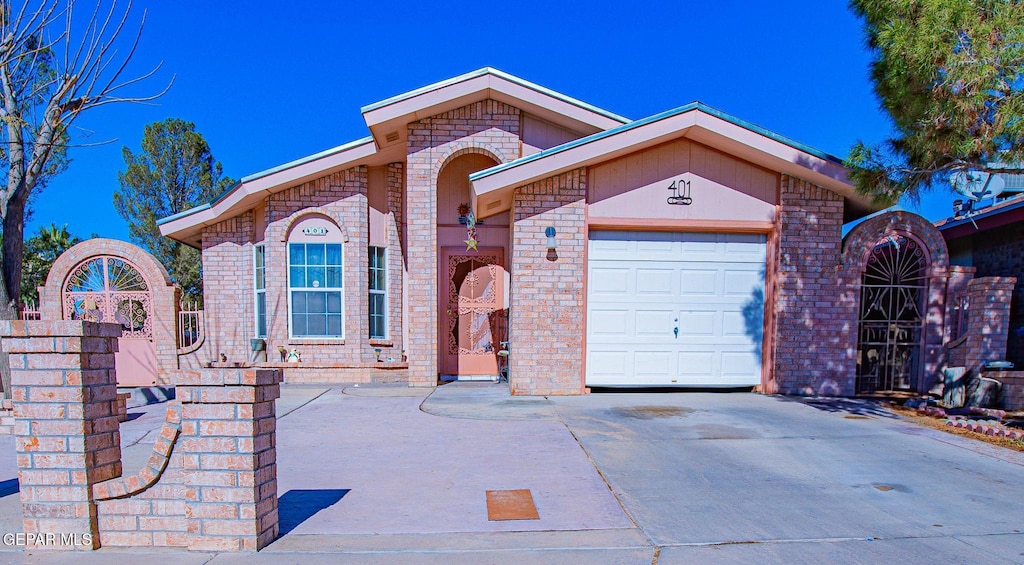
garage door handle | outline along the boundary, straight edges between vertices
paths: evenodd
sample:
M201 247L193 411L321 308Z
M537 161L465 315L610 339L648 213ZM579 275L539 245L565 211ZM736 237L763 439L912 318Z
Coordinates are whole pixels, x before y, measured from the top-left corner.
M677 338L678 340L679 329L677 325L675 328L674 326L673 332L676 340Z

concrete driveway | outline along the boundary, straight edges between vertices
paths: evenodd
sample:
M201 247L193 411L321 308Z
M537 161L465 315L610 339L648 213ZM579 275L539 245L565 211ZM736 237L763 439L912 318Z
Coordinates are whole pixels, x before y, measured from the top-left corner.
M836 400L802 400L746 394L596 394L553 400L557 412L598 467L629 514L659 550L658 563L811 562L1024 563L1024 455L917 426L865 402Z
M285 386L278 404L279 491L283 537L256 555L108 550L73 556L74 562L107 564L153 559L168 563L589 563L733 563L737 562L922 563L1024 563L1024 455L916 426L867 403L845 400L802 400L746 394L667 393L604 393L551 399L510 397L503 385L455 382L432 391L395 387L310 388ZM494 522L487 520L484 491L493 489L531 489L541 519ZM159 422L159 406L129 410L140 415L124 425L125 468L147 449L149 421ZM0 496L0 526L17 528L17 495ZM67 556L2 552L2 562L66 562ZM2 480L11 475L12 442L0 440Z

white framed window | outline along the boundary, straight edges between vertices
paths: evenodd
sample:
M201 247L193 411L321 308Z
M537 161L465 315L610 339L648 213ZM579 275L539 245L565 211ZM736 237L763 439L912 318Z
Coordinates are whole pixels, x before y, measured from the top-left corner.
M290 335L296 338L344 338L343 253L342 243L298 243L292 242L288 244Z
M265 246L261 244L254 245L254 264L255 324L255 337L260 338L267 338L266 304L266 273Z
M369 339L387 339L387 273L386 248L371 246L369 250Z

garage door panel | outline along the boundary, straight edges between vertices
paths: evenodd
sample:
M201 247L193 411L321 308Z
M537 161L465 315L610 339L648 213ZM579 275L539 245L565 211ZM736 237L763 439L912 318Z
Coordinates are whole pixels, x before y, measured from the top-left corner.
M763 277L766 245L764 235L697 233L592 232L588 255L588 291L587 384L597 386L687 385L692 386L748 386L760 383L760 335L751 335L747 316L763 324ZM671 330L678 326L678 338Z
M635 270L634 277L635 275L637 294L641 294L671 296L673 292L673 288L672 281L675 270L670 268L656 269L643 268Z
M607 309L603 310L591 310L590 323L593 326L591 330L593 336L624 337L630 334L628 321L631 317L631 312L627 309Z
M749 337L747 322L745 315L739 312L723 312L723 320L722 337ZM760 327L763 323L761 314L759 314L755 323Z
M755 372L760 372L760 356L756 355L752 352L722 352L721 357L721 375L724 377L748 377Z
M669 379L674 375L672 359L673 355L671 351L666 350L664 351L637 351L634 356L634 376L646 378L649 380L659 382L669 382Z
M702 312L692 311L688 311L680 313L680 320L679 331L680 337L711 336L715 336L716 325L715 323L718 313L717 311L706 311Z
M606 377L624 377L626 374L627 363L632 364L632 354L624 350L605 350L607 351L592 352L588 360L588 366L591 376Z
M694 377L694 376L707 378L714 374L715 370L714 363L716 355L714 351L688 351L677 354L678 364L677 371L680 377Z
M635 329L635 335L638 337L670 338L674 336L672 332L676 315L673 310L637 310L634 317Z
M719 271L706 269L697 270L681 268L681 286L680 293L684 295L694 295L713 296L717 294Z
M630 269L626 268L619 268L597 267L592 270L590 278L591 291L596 294L628 295L630 292Z
M729 269L724 271L724 295L729 296L751 296L755 291L763 288L762 277L760 272L745 270L739 270Z

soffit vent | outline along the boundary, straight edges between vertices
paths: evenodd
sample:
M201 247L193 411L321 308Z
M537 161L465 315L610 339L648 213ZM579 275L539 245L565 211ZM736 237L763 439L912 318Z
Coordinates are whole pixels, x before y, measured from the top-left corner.
M497 200L487 204L485 207L486 210L491 210L497 208L501 205L502 201L501 200Z
M395 132L391 132L385 135L385 141L389 143L397 141L399 138L399 134L396 130Z

